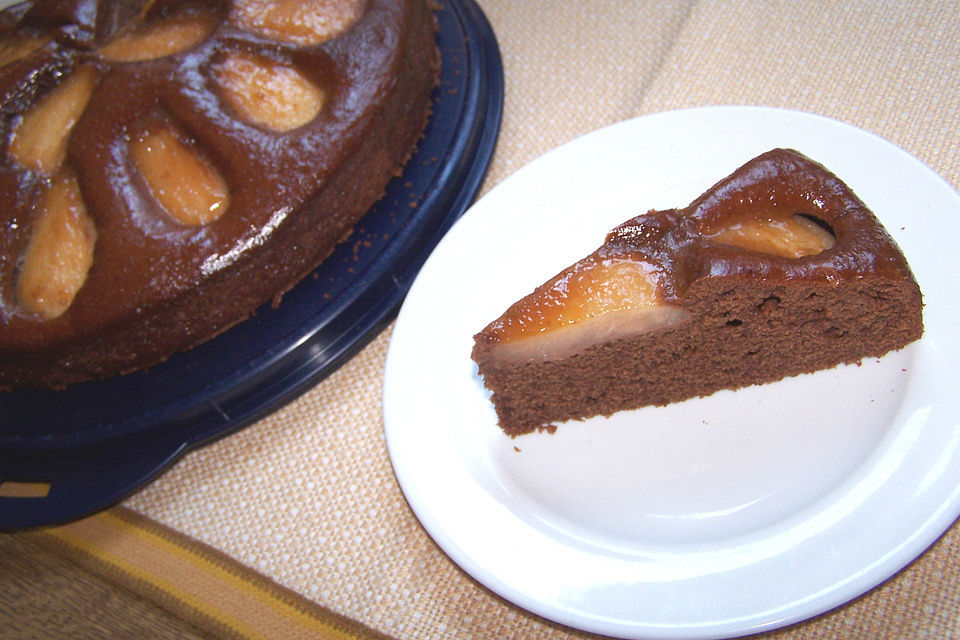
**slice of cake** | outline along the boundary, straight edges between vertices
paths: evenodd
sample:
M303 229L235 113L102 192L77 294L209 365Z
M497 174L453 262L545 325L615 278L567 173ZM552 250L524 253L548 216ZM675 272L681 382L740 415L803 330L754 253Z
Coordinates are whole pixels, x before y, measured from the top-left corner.
M703 194L685 209L647 212L613 229L598 250L560 273L517 302L476 336L472 355L491 394L501 428L511 436L551 427L556 423L651 405L660 405L858 361L904 347L922 335L922 294L902 253L876 218L846 185L826 169L796 151L777 149L755 158Z

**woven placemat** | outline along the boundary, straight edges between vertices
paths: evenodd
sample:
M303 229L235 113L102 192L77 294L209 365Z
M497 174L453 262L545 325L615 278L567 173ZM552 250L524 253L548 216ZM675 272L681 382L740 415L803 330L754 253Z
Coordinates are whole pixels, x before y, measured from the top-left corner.
M531 3L485 0L480 3L497 33L503 56L507 89L502 133L484 191L547 150L594 129L628 118L675 108L715 104L750 104L792 108L829 116L868 129L909 150L956 186L960 181L958 159L960 13L946 3L911 3L675 2ZM183 536L184 546L194 539L297 595L377 631L396 638L560 638L585 636L523 611L484 589L453 564L425 533L409 509L394 479L383 438L380 400L383 366L390 335L389 328L338 372L287 407L239 433L191 454L145 490L127 500L124 507ZM769 634L772 638L907 638L960 636L960 536L954 528L926 554L891 581L849 605L814 620Z

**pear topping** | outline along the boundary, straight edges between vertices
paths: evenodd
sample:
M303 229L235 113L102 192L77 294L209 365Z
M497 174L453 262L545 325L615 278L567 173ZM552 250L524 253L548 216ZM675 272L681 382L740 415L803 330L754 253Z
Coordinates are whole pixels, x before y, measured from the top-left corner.
M134 163L143 177L152 195L166 212L176 221L187 226L204 225L220 218L229 206L229 189L222 175L204 155L200 153L198 146L168 123L163 123L131 142L131 150Z
M23 257L15 285L15 294L18 301L24 308L47 320L61 316L70 306L77 293L83 285L92 264L97 233L93 222L86 211L76 178L67 170L56 177L42 197L39 206L39 217Z
M362 0L239 0L236 4L231 16L232 21L241 28L274 39L298 45L314 45L325 41L341 33L354 23L361 13Z
M277 132L285 132L303 125L315 118L322 108L324 101L324 92L294 68L257 56L235 54L227 57L215 67L215 75L226 100L243 119L263 128Z
M82 66L67 77L65 81L43 97L25 113L14 131L8 152L12 158L25 167L51 175L57 172L66 157L67 144L71 131L87 105L98 78L94 67Z

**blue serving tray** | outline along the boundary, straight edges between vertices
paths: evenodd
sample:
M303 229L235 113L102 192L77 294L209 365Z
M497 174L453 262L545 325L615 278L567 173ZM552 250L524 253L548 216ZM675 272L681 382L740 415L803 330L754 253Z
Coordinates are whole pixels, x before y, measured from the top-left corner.
M0 497L0 531L60 523L91 514L114 503L150 481L189 450L233 432L269 414L319 382L360 350L391 321L415 276L437 242L474 199L488 167L498 135L503 103L503 70L495 36L482 11L470 0L440 0L436 14L442 67L439 85L433 93L433 112L424 135L402 175L391 182L383 199L361 219L353 234L318 269L285 295L279 307L263 306L255 316L213 340L145 371L56 391L16 391L0 395L0 481L49 483L49 492L43 497Z

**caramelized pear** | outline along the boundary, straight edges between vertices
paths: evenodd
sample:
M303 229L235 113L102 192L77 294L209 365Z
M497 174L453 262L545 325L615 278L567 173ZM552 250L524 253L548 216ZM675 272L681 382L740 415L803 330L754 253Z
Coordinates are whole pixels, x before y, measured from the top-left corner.
M25 167L51 175L57 172L66 157L67 145L71 131L87 105L98 78L95 69L90 66L83 66L67 77L65 81L41 99L23 115L21 121L15 129L9 147L10 156Z
M359 0L241 0L236 4L231 18L233 22L243 29L275 39L299 45L314 45L325 41L347 29L360 15L363 3Z
M146 134L131 142L132 156L152 195L172 218L183 225L192 226L207 224L221 217L229 206L229 189L223 177L208 159L199 151L198 147L167 122L155 127Z
M39 217L23 257L16 281L15 295L21 306L47 320L60 316L68 309L77 293L83 285L92 264L97 233L93 222L86 211L76 178L70 172L62 172L51 184L43 195L39 204Z
M271 131L282 132L302 126L316 117L324 103L324 92L300 73L297 69L259 57L235 54L226 58L215 68L215 75L227 101L245 120Z

